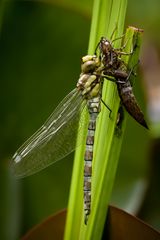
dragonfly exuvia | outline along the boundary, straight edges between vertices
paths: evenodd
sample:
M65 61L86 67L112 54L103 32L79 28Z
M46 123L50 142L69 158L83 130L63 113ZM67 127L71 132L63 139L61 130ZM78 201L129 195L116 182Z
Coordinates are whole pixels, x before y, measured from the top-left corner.
M101 108L101 100L111 113L111 109L106 105L102 99L102 87L104 78L109 79L109 76L114 77L118 87L123 89L119 93L122 103L128 111L121 96L123 92L130 90L126 84L130 84L129 79L129 74L125 71L121 71L121 66L125 65L119 57L122 53L113 48L112 43L104 38L101 39L98 45L100 52L100 56L94 55L87 55L82 58L81 71L80 77L79 77L76 88L67 95L61 102L48 119L37 132L22 145L15 154L12 159L11 164L15 174L18 177L23 177L28 176L37 172L57 161L63 158L74 150L76 146L76 137L78 128L80 129L81 121L79 124L79 118L81 113L87 105L89 117L88 131L86 141L86 147L84 159L85 160L84 169L84 222L87 224L91 209L91 179L92 171L93 149L96 126L96 120Z
M139 106L135 96L133 92L132 86L129 80L130 79L130 75L133 73L133 69L129 70L126 64L122 61L121 56L124 55L128 55L132 54L135 49L136 45L136 43L134 47L133 45L133 51L130 53L123 52L123 47L116 49L113 46L113 41L109 41L109 40L103 37L102 37L98 45L101 53L101 60L104 66L103 74L107 76L107 79L109 79L108 75L114 77L114 80L112 79L109 80L116 82L118 93L122 104L128 113L140 124L144 127L148 129L147 123L146 122L144 118L144 115ZM115 38L114 41L116 40Z

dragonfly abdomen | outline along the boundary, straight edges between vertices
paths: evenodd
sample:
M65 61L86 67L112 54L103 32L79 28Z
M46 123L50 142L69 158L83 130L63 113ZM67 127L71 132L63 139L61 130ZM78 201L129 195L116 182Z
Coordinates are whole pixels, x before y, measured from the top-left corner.
M117 79L117 82L116 82L119 95L121 99L123 105L128 113L139 123L143 126L148 129L147 123L146 122L144 118L144 115L139 106L133 92L132 87L129 81L128 81L125 83L124 84L120 82L119 84Z
M85 160L84 167L84 206L85 220L85 224L87 224L89 213L90 215L91 207L91 186L92 168L93 151L94 139L96 127L96 120L98 115L100 111L100 96L97 97L89 100L88 101L88 108L90 117L89 120L87 137L86 142L85 158L83 159Z

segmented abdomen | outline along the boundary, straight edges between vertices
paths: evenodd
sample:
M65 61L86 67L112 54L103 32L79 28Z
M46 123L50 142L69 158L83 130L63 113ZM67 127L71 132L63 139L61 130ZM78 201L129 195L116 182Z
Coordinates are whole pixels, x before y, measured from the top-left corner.
M92 167L93 151L94 139L96 127L96 119L100 111L100 96L99 96L88 101L88 108L90 117L88 127L88 132L86 142L85 158L83 159L85 160L84 167L84 208L85 220L85 224L87 224L89 213L90 215L91 207L91 185Z
M123 105L129 114L139 123L143 126L148 129L148 127L146 122L144 118L144 115L139 106L133 93L132 87L129 81L128 81L125 83L118 83L118 79L117 82L116 82L119 95L121 99Z

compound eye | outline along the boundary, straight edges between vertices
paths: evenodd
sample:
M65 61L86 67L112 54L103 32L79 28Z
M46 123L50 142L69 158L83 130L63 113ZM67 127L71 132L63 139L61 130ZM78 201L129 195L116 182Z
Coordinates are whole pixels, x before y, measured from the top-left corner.
M95 61L90 60L90 61L83 62L82 66L81 64L81 69L83 73L87 73L91 72L95 70L95 65L96 67Z
M95 55L87 55L83 57L82 58L82 63L84 63L90 61L94 61L96 57Z

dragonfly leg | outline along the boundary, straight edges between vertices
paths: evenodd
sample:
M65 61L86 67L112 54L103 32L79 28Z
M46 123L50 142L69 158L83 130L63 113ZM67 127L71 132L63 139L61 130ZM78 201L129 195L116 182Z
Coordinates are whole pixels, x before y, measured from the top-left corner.
M122 35L121 36L116 38L112 40L112 45L113 43L114 42L118 40L120 40L126 35L124 34ZM119 49L123 48L121 47L122 48L117 48Z
M113 78L106 75L104 75L100 76L110 81L115 82L117 81Z
M110 39L112 43L114 40L112 42L112 39L115 33L118 28L117 23L116 23L114 28L109 39Z
M130 68L130 72L129 72L127 80L129 80L129 79L131 75L131 74L136 77L137 75L135 71L134 71L137 66L138 64L139 66L140 61L138 61L132 68L131 70Z
M111 115L112 111L108 105L102 100L104 99L101 99L101 100L104 105L109 111L110 113L109 112L109 117L111 120Z
M115 49L117 48L114 49L117 54L120 55L129 55L133 54L133 49L128 53L122 51L126 48L127 42L128 44L129 39L127 39L127 40L124 44L124 45L119 48ZM122 37L119 38L123 38L125 35L124 33Z
M97 44L95 49L94 54L95 55L97 56L97 49L99 48L100 42L97 43L99 44Z

